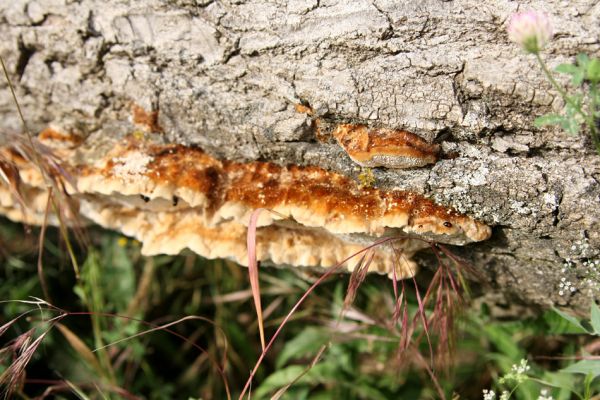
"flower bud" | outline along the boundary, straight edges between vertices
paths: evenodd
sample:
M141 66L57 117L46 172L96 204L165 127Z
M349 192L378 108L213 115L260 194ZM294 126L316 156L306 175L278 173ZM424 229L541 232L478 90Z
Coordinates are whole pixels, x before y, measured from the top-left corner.
M511 18L507 29L509 37L509 39L517 43L528 53L537 54L545 46L552 36L552 28L548 16L544 13L533 11L514 14Z

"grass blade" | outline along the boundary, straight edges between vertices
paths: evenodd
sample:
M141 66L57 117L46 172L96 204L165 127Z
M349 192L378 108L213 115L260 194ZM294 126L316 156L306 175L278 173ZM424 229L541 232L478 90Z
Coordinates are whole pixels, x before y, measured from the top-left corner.
M104 372L97 358L89 348L79 337L63 324L57 322L56 326L63 335L67 341L71 346L100 376L104 375Z
M247 239L248 265L250 282L251 286L252 294L257 315L262 352L266 350L263 318L260 294L258 263L256 256L256 232L258 219L261 213L265 209L257 209L253 211L248 228Z

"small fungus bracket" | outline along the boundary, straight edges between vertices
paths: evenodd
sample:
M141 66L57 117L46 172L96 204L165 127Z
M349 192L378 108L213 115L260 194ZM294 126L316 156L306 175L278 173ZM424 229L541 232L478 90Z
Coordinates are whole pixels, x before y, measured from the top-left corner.
M401 130L382 128L374 128L370 129L364 125L340 124L333 130L333 135L339 144L354 162L364 167L381 167L399 169L420 167L437 162L440 149L438 144L430 144L415 134Z

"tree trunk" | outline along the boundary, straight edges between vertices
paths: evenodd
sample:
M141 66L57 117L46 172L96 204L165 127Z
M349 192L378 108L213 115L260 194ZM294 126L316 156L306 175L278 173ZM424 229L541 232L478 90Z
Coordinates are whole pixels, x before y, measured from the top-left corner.
M331 136L334 126L345 123L407 130L441 146L444 157L433 165L407 170L374 168L377 187L415 191L494 226L491 240L455 250L471 260L495 287L527 304L583 306L599 294L593 284L600 281L591 263L600 259L600 158L585 135L572 137L556 129L538 129L533 126L534 117L562 108L562 101L545 80L534 59L508 40L505 27L509 16L520 8L518 3L504 0L420 1L373 0L219 1L185 0L117 1L16 0L0 4L0 54L5 59L28 125L34 132L50 126L63 131L75 131L101 142L115 140L131 130L131 111L144 109L151 129L162 132L168 142L197 145L216 157L237 161L264 160L284 164L315 165L356 178L361 171ZM543 54L551 67L571 61L577 53L599 54L600 4L593 0L565 1L549 0L543 4L555 28L555 37ZM7 84L0 82L0 130L6 133L22 130ZM573 283L577 290L559 293L562 278Z

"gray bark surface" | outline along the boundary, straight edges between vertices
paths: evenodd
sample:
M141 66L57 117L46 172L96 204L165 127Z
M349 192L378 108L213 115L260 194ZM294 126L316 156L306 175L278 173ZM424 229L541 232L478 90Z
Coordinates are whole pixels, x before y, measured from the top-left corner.
M157 111L167 141L197 145L219 157L236 160L268 160L281 163L318 165L353 177L361 172L334 141L317 141L311 118L319 118L325 137L337 123L360 123L375 127L402 128L443 145L444 152L458 154L428 167L409 170L373 169L379 186L416 191L494 226L491 240L456 251L471 260L495 287L529 305L584 305L600 291L588 287L584 278L594 274L589 263L600 259L600 159L585 136L572 137L556 129L535 129L532 122L537 116L561 108L562 102L544 79L532 56L526 55L506 37L506 20L517 9L542 9L550 14L556 33L544 55L551 66L572 60L577 53L600 54L600 4L593 0L512 2L504 0L416 1L374 0L216 1L188 0L110 1L20 0L0 3L0 53L7 62L28 123L34 131L51 125L65 131L74 130L102 141L110 141L131 130L131 103ZM22 131L11 95L3 79L0 83L0 132ZM574 284L578 291L558 294L562 277ZM296 112L296 104L311 105L314 117Z

